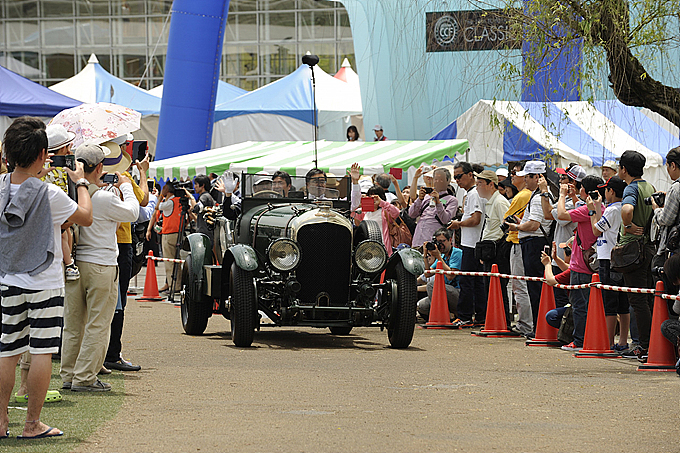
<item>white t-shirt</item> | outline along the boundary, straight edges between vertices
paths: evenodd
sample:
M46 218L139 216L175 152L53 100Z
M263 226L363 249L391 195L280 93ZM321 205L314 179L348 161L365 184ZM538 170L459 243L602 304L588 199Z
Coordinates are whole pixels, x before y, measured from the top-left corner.
M27 274L7 274L4 278L0 278L0 283L5 285L19 287L24 289L39 290L59 289L65 287L62 267L63 257L61 243L61 225L76 211L78 207L77 203L69 198L62 189L53 184L47 184L47 193L49 198L53 227L53 235L55 246L55 255L52 264L44 271L34 276ZM10 184L10 197L14 196L19 191L20 184Z
M542 232L540 227L533 231L519 231L518 238L522 239L526 237L544 237L543 231L548 235L551 222L551 220L546 220L542 209L541 194L534 194L530 202L527 206L520 224L524 224L530 220L538 221L543 228Z
M475 186L466 193L464 204L464 212L461 221L464 221L471 217L473 213L480 212L481 216L479 224L473 227L461 227L461 240L460 245L466 247L475 247L476 243L480 241L483 228L483 222L485 214L486 199L480 197Z
M597 239L597 255L598 259L611 260L611 252L617 242L617 238L622 221L621 212L622 202L615 202L608 205L603 213L601 218L595 225L596 229L603 233Z

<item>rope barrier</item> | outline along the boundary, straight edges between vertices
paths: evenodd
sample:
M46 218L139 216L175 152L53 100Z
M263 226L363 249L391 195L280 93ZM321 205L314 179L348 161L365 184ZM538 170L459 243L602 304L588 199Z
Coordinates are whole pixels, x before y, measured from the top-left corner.
M178 259L164 258L152 256L147 256L147 258L149 258L155 261L164 261L176 263L183 263L186 261L184 260Z
M556 288L567 290L573 290L584 289L592 287L596 287L605 290L642 294L655 294L655 289L633 288L608 285L600 283L585 283L587 284L569 285L560 284L552 285ZM513 275L487 272L453 271L447 271L440 269L432 269L431 272L435 274L440 274L452 276L467 276L496 277L520 280L528 281L545 282L545 278L537 277L519 276ZM661 295L664 299L680 300L680 296Z
M663 294L660 296L664 299L671 300L680 301L680 295L673 295Z

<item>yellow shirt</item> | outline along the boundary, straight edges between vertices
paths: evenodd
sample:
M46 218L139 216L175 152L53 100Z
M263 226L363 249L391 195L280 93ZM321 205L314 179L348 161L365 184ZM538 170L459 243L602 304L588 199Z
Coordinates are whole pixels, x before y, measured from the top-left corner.
M132 244L131 227L131 222L125 222L121 224L116 232L117 238L117 243ZM142 189L134 181L131 176L128 172L125 172L121 175L128 177L132 184L134 192L138 202L142 201L144 197L144 193Z
M509 208L505 214L505 218L511 215L516 215L520 220L523 216L525 210L531 198L532 192L525 188L515 195L512 200ZM511 242L517 244L519 243L518 235L518 231L509 231L507 237L506 241Z

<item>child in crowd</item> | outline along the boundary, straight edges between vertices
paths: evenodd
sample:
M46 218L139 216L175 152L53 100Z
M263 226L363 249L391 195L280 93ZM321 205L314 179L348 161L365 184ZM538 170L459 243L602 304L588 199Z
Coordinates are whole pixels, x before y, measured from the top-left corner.
M66 130L64 126L57 124L46 126L46 132L48 140L48 153L50 157L55 156L64 156L73 154L72 150L75 134ZM73 245L73 237L70 225L66 224L62 226L62 232L61 236L63 260L65 267L65 278L70 281L78 279L80 275L78 269L73 260L71 253ZM57 167L51 166L52 170L42 178L43 181L54 184L63 190L67 194L69 194L68 175L63 167ZM50 167L49 162L46 167Z

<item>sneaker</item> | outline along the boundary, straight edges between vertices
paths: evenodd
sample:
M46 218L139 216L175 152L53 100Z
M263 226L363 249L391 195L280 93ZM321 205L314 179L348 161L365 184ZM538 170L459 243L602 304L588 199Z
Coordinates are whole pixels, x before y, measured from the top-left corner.
M611 346L611 349L616 352L620 352L622 353L629 350L630 348L628 344L623 345L615 344Z
M529 332L523 335L526 339L531 340L535 339L535 333L533 332Z
M647 350L643 348L639 345L638 345L633 348L623 353L622 352L622 357L625 358L639 359L640 358L647 355Z
M62 389L71 389L72 385L72 383L70 382L64 382L62 385Z
M110 369L122 371L137 371L141 370L141 366L134 365L130 362L125 360L121 357L118 361L114 362L104 362L104 366Z
M466 320L456 319L453 323L453 327L458 328L470 328L474 327L474 323L470 320Z
M562 346L561 349L566 351L577 352L583 348L582 346L576 346L573 341L567 345Z
M80 275L78 267L73 263L69 265L65 266L65 277L67 281L74 281L79 279Z
M81 386L71 385L71 391L78 392L105 392L111 390L111 384L102 382L98 378L94 383L86 386Z

